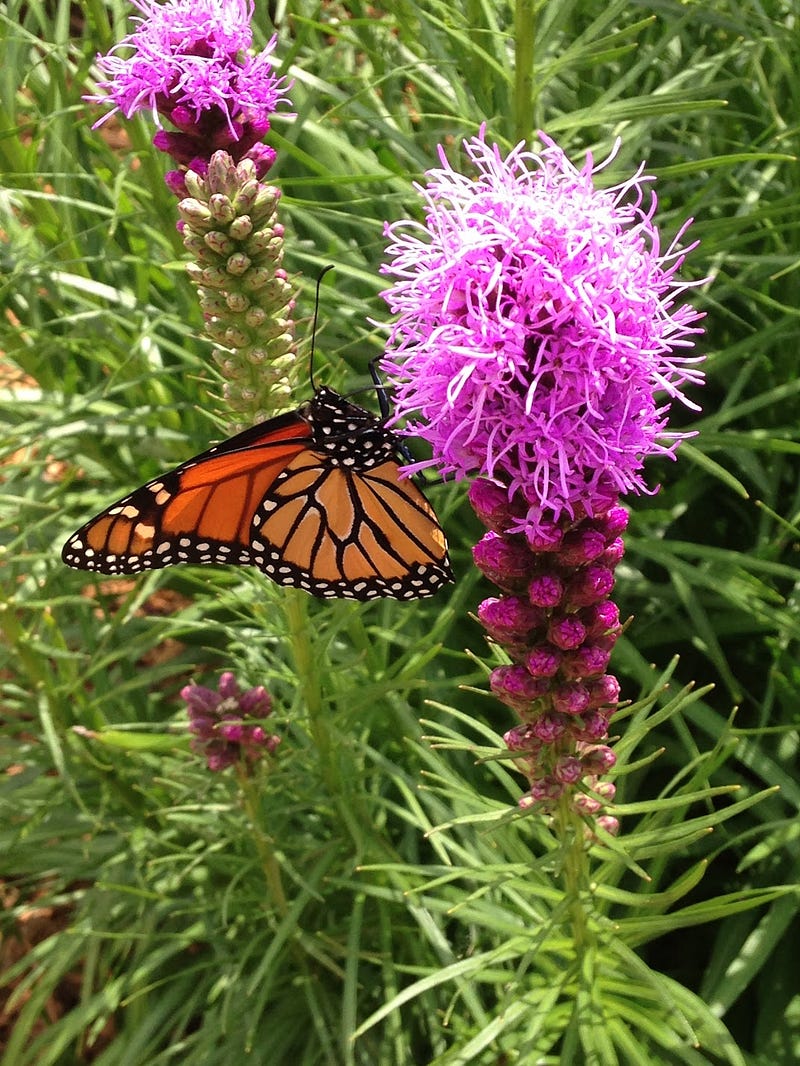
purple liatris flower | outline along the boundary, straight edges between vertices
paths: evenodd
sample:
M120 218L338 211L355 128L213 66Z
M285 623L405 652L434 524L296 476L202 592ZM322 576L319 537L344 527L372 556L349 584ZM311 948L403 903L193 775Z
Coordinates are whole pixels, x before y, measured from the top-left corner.
M97 61L106 78L97 83L102 91L88 100L114 105L105 117L119 110L128 119L138 111L149 110L160 127L164 119L173 129L160 129L153 142L182 166L201 172L215 150L225 148L237 162L244 157L254 160L260 178L269 168L276 157L273 149L261 143L270 126L270 116L285 99L286 82L275 75L271 56L277 39L273 38L261 53L251 54L253 3L249 0L131 0L141 14L136 29ZM172 184L179 185L179 174L172 176Z
M265 753L272 754L280 742L280 738L265 731L261 722L271 714L271 697L261 685L242 692L232 673L226 672L221 675L216 691L192 683L181 690L181 696L187 703L190 732L194 734L192 749L203 754L210 770L218 771L237 763L251 765Z
M531 785L521 804L552 812L565 803L582 814L594 816L613 795L613 784L598 779L615 762L612 750L602 743L619 698L619 684L606 670L621 624L611 598L628 514L617 504L622 493L648 491L641 471L648 456L672 455L684 434L667 430L668 407L676 399L695 409L681 388L702 383L699 357L690 353L700 313L679 298L691 284L676 277L686 253L678 244L686 225L664 252L654 219L656 197L646 197L643 167L627 180L606 190L595 187L595 175L614 158L595 166L590 155L580 170L543 134L544 149L536 155L520 144L504 157L482 132L464 145L474 173L465 177L452 168L440 148L442 166L427 173L424 224L408 221L387 225L389 261L383 269L394 281L384 296L395 315L383 366L395 386L396 418L431 444L432 458L411 468L433 465L458 477L479 475L470 488L470 503L488 531L473 551L475 564L501 593L482 603L477 616L509 661L492 672L491 690L517 713L521 723L506 734L506 742ZM602 827L614 831L614 817L603 816Z
M482 133L465 145L475 176L465 177L451 169L441 149L442 168L429 171L423 193L426 210L425 225L407 221L386 226L389 261L383 271L395 280L384 295L396 318L383 367L395 385L396 416L410 419L407 429L431 442L434 463L445 473L483 473L528 503L532 526L606 509L620 493L645 490L641 464L649 454L672 454L682 434L666 432L669 403L675 398L693 406L681 393L682 385L700 383L699 357L689 355L700 314L678 298L689 285L675 278L685 254L675 242L663 253L655 222L655 195L646 203L642 168L629 180L605 191L595 188L593 176L609 162L595 166L590 155L578 171L557 145L544 136L545 148L538 156L519 145L504 158Z

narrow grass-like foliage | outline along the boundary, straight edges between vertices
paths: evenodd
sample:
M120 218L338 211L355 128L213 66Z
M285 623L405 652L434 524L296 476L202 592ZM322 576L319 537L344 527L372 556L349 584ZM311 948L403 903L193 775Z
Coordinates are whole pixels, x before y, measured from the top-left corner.
M123 36L131 6L119 0L0 3L0 397L1 413L0 882L4 897L2 1066L295 1064L299 1066L444 1066L515 1063L789 1066L800 1058L796 953L800 835L797 828L800 381L795 344L800 296L797 175L800 43L792 0L632 5L622 0L500 3L405 0L389 5L257 0L254 26L259 46L277 31L280 68L293 79L293 118L276 116L272 133L289 272L298 286L298 317L311 320L315 277L333 262L322 286L315 378L347 392L368 385L367 364L383 352L383 223L420 212L413 186L444 143L452 161L481 122L504 148L546 129L577 162L623 138L608 184L646 160L658 179L659 225L670 237L689 214L700 242L688 269L711 281L694 295L706 313L707 384L677 463L651 464L656 495L635 499L616 594L629 625L612 659L629 704L614 717L619 838L597 831L589 884L569 887L570 858L543 819L517 811L524 780L501 755L511 714L486 693L493 653L469 613L486 594L468 553L480 533L459 484L427 489L450 539L457 584L431 601L359 604L292 597L251 568L177 567L128 580L68 572L58 557L64 539L99 508L224 436L222 389L174 223L177 211L145 118L93 128L94 57ZM224 669L272 693L278 756L244 784L231 772L212 775L190 747L180 689L192 679L213 686ZM276 898L269 863L279 866L284 898ZM34 915L46 914L41 940L28 933Z

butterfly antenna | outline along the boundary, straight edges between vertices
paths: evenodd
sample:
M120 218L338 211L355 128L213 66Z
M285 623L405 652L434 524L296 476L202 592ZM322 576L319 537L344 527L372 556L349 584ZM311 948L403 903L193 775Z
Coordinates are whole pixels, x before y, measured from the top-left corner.
M321 282L326 273L334 269L332 264L323 268L318 277L316 283L315 305L312 326L311 347L309 369L309 374L312 390L315 394L317 390L314 378L313 366L319 307Z

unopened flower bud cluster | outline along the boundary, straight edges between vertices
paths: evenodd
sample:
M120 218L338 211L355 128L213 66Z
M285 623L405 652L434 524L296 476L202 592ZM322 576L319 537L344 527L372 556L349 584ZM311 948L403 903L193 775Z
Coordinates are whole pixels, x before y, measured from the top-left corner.
M281 192L257 179L255 164L246 158L236 165L226 151L213 154L205 178L190 170L184 177L190 195L179 203L183 241L195 260L186 267L197 289L208 333L217 345L214 356L225 380L224 395L227 405L247 422L264 419L286 404L292 390L296 355L292 287L282 266L284 251L284 229L275 216Z
M606 672L612 649L621 631L618 608L609 597L614 587L614 571L624 552L621 535L627 524L627 511L614 505L601 515L528 526L527 533L513 532L529 505L509 503L507 489L480 478L470 486L470 504L488 530L472 551L476 565L501 593L482 602L477 615L492 641L505 651L511 663L493 669L490 679L492 692L515 711L520 722L503 736L518 768L527 775L531 789L520 799L520 806L551 812L566 794L579 813L594 817L614 795L614 784L600 779L615 763L614 753L606 744L610 719L618 704L620 689L616 677ZM603 815L598 822L613 833L618 829L617 820Z
M192 684L182 688L181 697L186 701L189 720L189 730L193 734L192 749L204 755L210 771L219 771L237 763L251 765L265 754L273 754L280 742L280 737L267 733L260 722L271 714L271 697L262 685L242 692L233 674L225 671L221 676L216 691L200 685Z

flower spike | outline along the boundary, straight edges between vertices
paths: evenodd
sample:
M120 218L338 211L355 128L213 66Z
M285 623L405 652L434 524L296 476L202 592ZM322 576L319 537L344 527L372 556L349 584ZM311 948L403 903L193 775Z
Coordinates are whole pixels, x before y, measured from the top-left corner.
M686 226L664 254L654 217L657 203L643 166L614 188L597 189L594 177L613 160L620 144L598 165L589 154L579 170L547 135L538 155L521 143L506 155L486 141L484 129L464 145L473 175L458 174L440 148L441 166L428 172L424 188L425 224L406 220L386 226L391 286L383 294L396 317L383 366L396 388L396 418L431 444L432 459L409 468L433 465L458 477L473 476L469 500L487 531L473 550L474 563L498 590L476 612L488 638L508 660L490 674L490 688L520 719L504 738L516 765L530 784L519 805L552 815L569 810L592 819L614 795L614 785L598 778L615 764L615 755L604 742L621 693L619 683L606 669L622 627L612 595L628 517L618 500L624 492L648 492L642 465L650 455L672 456L685 434L666 429L671 402L697 407L682 390L701 383L700 357L690 354L701 313L679 299L691 284L676 278L687 250L678 247ZM620 827L614 816L604 815L594 823L613 833Z

